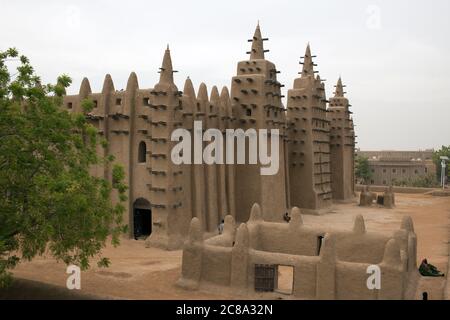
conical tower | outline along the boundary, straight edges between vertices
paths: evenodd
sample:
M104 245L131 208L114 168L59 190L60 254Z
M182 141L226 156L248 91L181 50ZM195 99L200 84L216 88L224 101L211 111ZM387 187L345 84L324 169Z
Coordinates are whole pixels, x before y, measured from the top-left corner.
M314 68L315 66L309 43L301 62L302 67L299 78L295 79L293 88L288 91L287 113L288 123L288 151L290 198L291 206L297 206L301 208L317 211L330 205L332 196L331 185L329 141L329 122L326 115L326 99L324 85Z
M274 151L278 156L277 163L278 169L275 175L261 175L261 165L257 160L251 165L251 156L258 158L256 153L249 156L250 149L247 141L246 146L246 164L238 164L235 168L235 187L236 221L241 222L247 221L250 210L254 203L260 203L265 220L276 221L281 220L287 206L285 194L286 188L285 184L286 180L284 162L284 155L283 116L284 110L281 100L281 85L277 80L277 69L273 63L265 59L264 53L269 50L264 50L263 42L268 39L262 38L259 23L252 38L248 41L252 43L249 60L239 62L237 68L237 75L232 79L231 92L231 99L235 122L235 128L239 128L250 135L257 134L259 129L278 129L279 131L272 136L266 136L269 147L271 138L279 140L279 149ZM241 138L248 140L248 136L241 134Z
M251 51L249 52L250 54L250 60L263 59L264 59L264 53L268 51L264 50L263 41L268 39L263 39L261 35L261 31L260 29L259 22L256 27L253 38L250 40L252 43Z
M160 79L151 92L153 99L151 115L152 136L151 141L151 171L152 179L150 190L153 220L158 221L157 228L153 230L149 240L150 245L171 249L180 248L187 234L190 217L184 215L182 199L183 170L181 165L175 165L171 159L171 150L177 142L171 141L171 135L174 130L182 125L182 113L180 109L181 101L181 94L174 82L172 64L169 47L164 54L162 65L160 69Z
M331 163L332 180L333 198L337 200L351 200L354 196L354 168L355 138L353 126L351 119L351 112L349 109L349 102L345 95L343 82L339 76L335 89L334 97L330 98L328 113L328 119L330 122L330 141Z

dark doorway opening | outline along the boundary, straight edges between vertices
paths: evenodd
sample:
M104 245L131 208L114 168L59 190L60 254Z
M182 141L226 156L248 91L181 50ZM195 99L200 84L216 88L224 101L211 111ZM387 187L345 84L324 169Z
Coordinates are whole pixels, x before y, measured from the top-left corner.
M142 238L146 238L151 234L152 230L152 213L150 208L150 204L147 200L140 198L135 201L133 208L133 217L134 237L136 240Z
M317 239L317 255L319 256L321 251L322 243L323 245L324 236L318 236Z
M382 195L378 195L377 198L377 204L382 205L384 205L384 196Z

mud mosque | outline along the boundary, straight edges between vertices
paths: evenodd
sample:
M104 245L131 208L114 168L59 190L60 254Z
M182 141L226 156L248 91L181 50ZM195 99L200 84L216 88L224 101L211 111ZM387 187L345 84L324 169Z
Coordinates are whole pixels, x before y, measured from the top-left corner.
M267 38L263 38L258 24L252 38L249 59L238 62L235 75L231 80L231 89L213 86L209 91L203 82L196 91L190 78L186 78L182 92L174 82L174 73L169 48L164 53L159 82L152 88L140 88L136 74L130 74L125 90L116 90L110 75L106 75L101 93L92 93L87 77L83 79L78 95L65 95L64 106L72 112L83 112L81 104L84 99L91 99L96 107L85 115L109 144L105 150L99 147L99 152L114 155L117 162L124 165L129 191L125 221L129 223L130 237L147 237L147 245L170 249L180 249L188 236L192 218L207 238L216 235L219 223L228 216L238 223L247 223L254 203L259 204L261 218L267 223L283 223L284 214L294 207L301 208L303 213L319 213L330 206L333 201L347 201L354 198L354 162L355 136L349 101L345 96L344 85L339 77L334 95L328 102L323 81L317 73L309 44L301 61L300 74L288 91L286 108L282 101L281 84L277 79L278 71L274 63L265 58L266 51L263 45ZM177 128L184 128L192 132L194 121L202 121L203 129L216 128L225 133L225 129L279 129L279 171L273 175L260 175L261 164L187 164L175 165L171 159L171 151L176 142L171 140L171 133ZM111 179L111 168L101 166L94 168L95 174Z
M264 39L258 25L252 38L249 59L238 62L230 87L208 89L203 82L196 91L190 78L186 78L182 92L176 85L169 48L164 53L159 82L152 88L140 89L135 72L130 74L125 90L116 90L110 75L106 75L101 93L92 93L88 79L84 78L78 95L65 95L64 106L72 112L82 112L82 100L93 100L95 108L85 115L109 144L97 151L103 155L113 154L117 162L124 164L129 191L125 221L130 225L130 237L146 239L146 245L172 250L183 248L181 276L176 284L190 290L216 290L247 295L262 295L267 298L282 289L278 277L290 271L293 280L287 293L296 299L413 299L419 276L417 269L417 239L411 218L405 215L399 229L389 235L366 230L363 216L356 215L352 231L328 227L303 225L302 214L326 214L332 204L338 202L356 202L354 169L355 135L349 101L346 97L341 78L337 80L334 96L327 100L323 78L318 75L309 44L301 61L299 76L288 91L285 106L275 64L265 59ZM278 143L278 148L266 147L269 154L278 156L278 171L270 176L261 174L262 164L233 164L173 163L171 151L178 142L172 140L172 133L179 128L188 130L191 141L209 129L218 129L224 141L227 129L242 129L247 158L250 153L250 138L247 131L266 129ZM378 269L383 276L383 286L372 290L366 282L370 268ZM98 166L92 169L96 175L111 179L111 167ZM381 197L385 206L394 207L394 195L390 187ZM361 195L361 205L371 205L375 196L365 188ZM228 147L236 158L235 144ZM195 124L202 121L200 130Z

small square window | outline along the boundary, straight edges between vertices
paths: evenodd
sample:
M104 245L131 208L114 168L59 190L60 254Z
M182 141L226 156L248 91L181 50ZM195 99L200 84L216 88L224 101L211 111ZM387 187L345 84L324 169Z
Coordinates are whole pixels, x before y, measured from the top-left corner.
M252 113L251 109L246 109L246 114L247 116L251 116L252 114Z
M67 103L67 107L68 109L72 109L73 105L73 104L74 103L71 102Z
M392 173L396 173L396 169L392 169Z
M122 103L122 99L121 98L117 98L116 101L116 105L120 106Z
M97 100L93 100L94 106L94 108L97 108L98 107L98 103Z
M145 97L147 98L143 98L143 105L145 106L149 106L150 105L150 101L148 100L151 98Z

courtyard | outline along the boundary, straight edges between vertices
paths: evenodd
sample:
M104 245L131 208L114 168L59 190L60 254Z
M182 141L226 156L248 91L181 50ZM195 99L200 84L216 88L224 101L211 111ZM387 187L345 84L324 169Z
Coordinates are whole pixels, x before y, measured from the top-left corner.
M109 246L104 249L103 255L111 259L110 268L98 268L93 260L92 268L81 273L81 293L91 294L101 298L126 299L241 299L246 297L229 295L219 292L188 291L177 286L176 283L180 275L182 251L166 251L154 248L146 248L143 240L123 239L120 246L115 248ZM375 206L368 208L358 206L356 202L347 204L334 204L328 213L321 216L303 215L304 225L327 225L345 229L352 228L354 216L361 213L364 217L367 230L388 233L399 228L402 217L407 214L412 217L418 240L417 260L419 265L422 259L426 258L447 276L448 260L450 197L435 197L424 194L398 194L396 196L396 208L390 209ZM67 276L65 263L57 262L50 257L42 256L30 262L21 263L14 271L15 277L32 280L55 285L65 288ZM443 299L445 294L446 277L440 278L421 278L417 292L417 299L421 299L421 292L428 292L428 299ZM290 298L286 293L274 294L274 298L283 299ZM290 279L280 274L280 279ZM261 298L256 295L247 298Z

